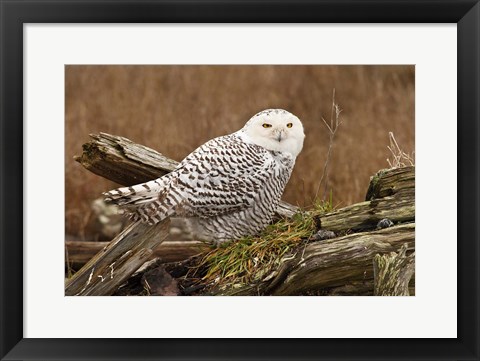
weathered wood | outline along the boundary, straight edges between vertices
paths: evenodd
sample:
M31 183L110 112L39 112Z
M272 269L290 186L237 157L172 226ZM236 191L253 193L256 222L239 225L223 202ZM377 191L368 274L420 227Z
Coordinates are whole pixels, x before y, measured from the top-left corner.
M415 223L410 223L370 232L358 233L332 239L321 241L306 245L304 249L299 249L294 256L282 261L280 267L274 272L274 276L268 275L261 283L235 289L217 290L213 294L224 295L255 295L259 294L276 295L295 295L304 294L314 290L324 290L327 295L331 289L342 287L349 284L369 282L373 288L373 259L376 254L398 250L400 246L406 243L409 250L414 249L415 235Z
M409 296L409 284L415 269L415 252L408 256L406 254L408 247L405 243L398 253L393 252L381 255L379 254L375 255L373 263L374 273L374 294L377 296Z
M366 196L366 201L391 196L406 189L415 189L415 167L413 166L399 168L385 169L378 171L375 175L371 177Z
M148 181L162 176L172 171L178 164L178 162L166 157L162 154L150 148L137 144L126 138L105 133L98 134L90 134L92 141L83 145L83 151L82 155L73 158L88 170L98 175L124 186L128 186ZM277 217L290 217L298 211L298 207L281 201L277 210Z
M380 171L371 181L368 194L371 200L351 205L321 216L319 220L321 228L337 232L349 230L359 231L375 229L378 222L382 219L387 218L395 223L402 222L415 222L415 167L409 167Z
M346 284L342 286L324 289L323 295L327 296L369 296L373 295L373 288L374 288L372 280L367 280L363 281L356 281Z
M126 138L105 133L99 134L89 134L93 141L83 144L83 155L74 157L74 159L91 172L125 186L141 183L160 177L172 171L179 163L166 157L152 149L135 143Z
M367 280L365 281L356 281L339 287L331 288L324 289L321 295L326 296L374 296L374 280ZM412 277L412 281L409 287L409 295L414 296L415 294L414 277Z
M202 252L208 250L211 246L199 241L174 241L166 240L153 250L152 258L160 258L163 263L175 262L183 260ZM72 269L79 269L84 265L99 252L107 246L111 242L97 242L75 241L65 241L66 253L69 258L65 260Z
M110 295L124 282L146 261L150 258L153 251L169 234L169 228L170 222L168 219L153 226L139 222L132 223L128 226L113 240L101 251L76 273L71 278L66 281L65 291L65 295L69 296L76 295Z
M101 242L79 241L73 241L65 240L65 254L66 256L65 260L66 266L71 268L77 270L85 264L102 249L107 246L109 242Z
M295 260L290 261L291 270L281 283L277 281L279 285L271 294L278 295L293 294L311 289L317 289L340 286L353 281L359 281L373 278L373 272L372 261L375 254L389 252L398 248L399 244L407 243L410 250L414 248L415 236L415 223L392 227L377 231L347 235L339 238L316 243L307 248L304 255L297 255Z

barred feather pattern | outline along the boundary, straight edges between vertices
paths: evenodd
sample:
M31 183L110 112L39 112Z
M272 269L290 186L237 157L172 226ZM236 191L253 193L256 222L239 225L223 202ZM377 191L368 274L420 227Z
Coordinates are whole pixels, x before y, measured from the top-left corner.
M198 148L184 159L174 171L160 178L141 184L117 189L104 193L106 201L120 206L132 219L155 224L169 216L196 217L195 223L201 228L197 232L201 238L219 241L223 241L257 233L263 229L271 221L295 162L293 156L288 153L269 151L257 145L244 142L237 133L213 139Z
M117 189L104 193L106 201L120 206L132 219L154 224L172 216L187 219L196 238L221 242L259 233L270 222L292 172L296 157L302 148L304 137L303 127L299 119L289 112L278 108L261 112L252 117L241 130L231 134L212 139L198 148L190 154L170 173L160 178L141 184Z

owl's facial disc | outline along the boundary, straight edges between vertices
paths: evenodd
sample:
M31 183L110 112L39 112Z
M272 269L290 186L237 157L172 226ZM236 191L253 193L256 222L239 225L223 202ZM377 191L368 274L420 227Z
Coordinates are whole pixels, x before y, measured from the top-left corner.
M291 153L295 157L299 154L303 146L304 137L305 137L302 123L296 116L282 109L268 109L257 114L248 121L243 130L252 142L269 150Z

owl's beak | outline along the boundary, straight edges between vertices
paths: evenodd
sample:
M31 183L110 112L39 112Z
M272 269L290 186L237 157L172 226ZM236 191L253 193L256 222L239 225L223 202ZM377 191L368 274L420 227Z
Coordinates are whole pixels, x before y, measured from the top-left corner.
M281 130L280 129L277 133L277 134L275 138L278 142L282 142L280 141L285 138L283 136L284 134L285 133Z

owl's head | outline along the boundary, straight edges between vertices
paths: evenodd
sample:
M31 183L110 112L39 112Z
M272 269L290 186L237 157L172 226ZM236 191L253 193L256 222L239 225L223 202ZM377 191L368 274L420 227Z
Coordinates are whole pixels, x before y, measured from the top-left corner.
M302 149L305 136L303 126L300 120L294 115L282 109L267 109L256 114L249 120L241 131L247 136L248 140L255 144L263 147L269 150L276 151L287 152L291 154L295 157L299 154Z

